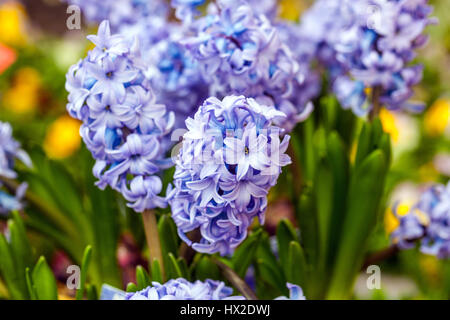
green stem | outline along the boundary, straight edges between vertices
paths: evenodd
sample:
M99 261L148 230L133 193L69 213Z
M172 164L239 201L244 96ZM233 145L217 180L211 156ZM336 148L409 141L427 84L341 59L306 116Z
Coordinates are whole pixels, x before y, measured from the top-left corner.
M240 278L236 272L224 263L218 259L214 257L213 256L213 261L220 269L225 278L227 278L234 287L248 300L258 300L257 296L256 295L247 284L244 280Z

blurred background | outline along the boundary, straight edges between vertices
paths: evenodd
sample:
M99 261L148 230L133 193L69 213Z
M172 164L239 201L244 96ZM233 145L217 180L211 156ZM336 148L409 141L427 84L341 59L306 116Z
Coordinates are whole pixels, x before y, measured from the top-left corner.
M11 122L15 137L32 157L36 168L48 171L48 182L33 176L33 171L24 178L41 198L50 198L43 190L39 195L39 185L54 184L61 194L61 203L55 203L55 207L64 208L64 204L92 212L92 239L104 228L110 230L95 240L103 250L103 256L94 256L98 261L98 270L93 272L98 284L106 281L120 287L133 280L136 266L146 263L141 251L144 241L139 216L127 210L121 198L109 191L103 192L95 191L90 170L93 161L82 145L78 131L80 123L66 115L65 75L69 67L83 57L91 47L85 35L96 32L96 27L83 24L80 30L67 30L66 21L69 16L66 5L57 0L0 0L0 121ZM424 82L415 90L417 99L427 103L427 110L422 114L395 113L383 110L381 116L384 130L391 135L394 151L394 162L389 177L387 207L398 201L405 212L431 182L447 182L450 176L450 68L450 0L432 0L440 25L427 28L431 37L429 45L422 49L417 60L425 65ZM357 284L355 298L401 299L406 298L447 298L450 291L450 263L420 253L416 250L406 250L388 259L382 265L382 290L368 291L365 284L366 275L362 274ZM52 231L51 227L42 224L41 218L30 213L31 219L27 223L30 227L33 245L39 253L47 256L49 264L61 283L67 278L66 266L79 259L85 243L80 240L80 248L74 248L67 242L77 238L77 231L70 237L62 238L57 234L47 238L40 236L43 230ZM273 193L267 215L269 232L273 234L279 219L292 217L293 208L282 189ZM371 249L375 251L389 246L389 235L398 222L388 208L370 243ZM281 14L286 19L298 20L303 10L309 7L312 1L300 0L280 0ZM99 202L114 199L113 208L99 209L85 196L94 192ZM0 231L6 228L6 219L0 216ZM59 182L65 179L72 182L61 189ZM71 295L60 284L62 297ZM111 256L118 264L112 267L107 261ZM0 299L5 292L0 281Z

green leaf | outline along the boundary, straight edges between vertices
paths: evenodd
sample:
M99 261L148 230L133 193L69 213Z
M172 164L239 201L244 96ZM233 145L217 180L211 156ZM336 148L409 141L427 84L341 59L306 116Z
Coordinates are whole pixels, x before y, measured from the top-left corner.
M190 281L190 277L191 278L189 273L189 269L188 267L185 259L181 257L180 256L177 260L179 266L182 274L182 277L189 281Z
M265 280L269 283L283 292L287 292L287 289L285 288L286 280L283 272L280 265L272 251L268 235L264 232L261 239L260 244L257 251L256 257L258 257L256 267L260 269L263 278L270 277Z
M302 165L303 169L302 171L305 181L312 181L314 176L315 169L316 163L316 158L315 149L313 141L314 131L314 126L315 126L313 117L309 117L309 118L298 126L301 134L301 148L299 148L300 154L300 161Z
M169 263L167 267L167 275L169 279L175 279L183 277L183 275L180 267L175 257L172 253L169 253L168 256Z
M327 157L328 163L331 169L333 177L333 187L332 210L328 232L328 253L326 265L330 267L334 264L335 255L342 231L342 227L346 212L348 186L350 177L350 165L345 144L336 132L332 132L328 138ZM323 199L318 200L323 201Z
M151 273L151 277L152 281L155 281L161 283L163 282L163 278L160 263L156 260L154 260L152 264Z
M10 232L11 238L11 248L14 254L17 259L16 263L20 263L21 265L17 264L18 268L21 270L31 266L33 262L33 255L29 241L27 236L25 227L20 217L18 212L14 211L16 212L12 212L12 220L9 221Z
M33 256L32 252L26 233L25 228L19 215L17 212L12 212L12 218L14 219L8 221L8 225L10 232L10 247L16 270L17 279L16 284L20 289L23 293L26 298L27 296L27 288L25 276L25 269L32 266L33 260Z
M364 160L369 154L372 150L373 148L372 143L372 128L371 124L367 122L368 123L365 123L362 129L359 137L356 156L355 161L355 168L359 167Z
M314 185L315 187L315 206L317 210L319 249L318 255L320 263L319 266L322 273L325 268L328 249L328 243L329 231L331 227L331 223L333 207L334 184L332 171L324 159L323 159L320 163L316 172L316 177Z
M82 300L83 298L85 285L86 281L87 273L91 259L92 253L92 248L91 246L87 246L84 252L82 263L80 279L80 288L77 290L76 295L76 299L78 300Z
M364 160L360 167L356 169L351 182L348 195L348 208L338 252L336 258L336 263L332 277L328 297L333 299L348 298L356 275L361 267L363 257L365 253L365 248L367 240L376 222L381 199L384 191L384 184L387 167L385 156L381 150L377 150Z
M295 230L291 223L286 219L282 219L279 223L277 227L276 234L277 239L278 251L280 262L285 274L287 274L289 266L288 265L288 258L289 246L290 242L298 240L296 234Z
M41 256L33 270L32 275L32 281L34 286L36 290L36 295L39 300L57 300L58 298L56 280L51 270L46 261L45 257Z
M207 279L219 279L220 277L220 271L216 264L212 262L209 256L203 255L195 265L194 274L195 274L195 278L203 281Z
M300 232L301 242L305 251L305 256L309 265L313 266L317 266L319 245L318 232L318 224L316 212L314 195L311 188L309 188L300 195L299 200L297 212L297 220L300 228Z
M392 160L392 155L391 138L389 134L385 133L384 133L381 138L379 142L379 147L384 153L386 157L387 163L390 164Z
M31 273L30 268L26 268L25 273L27 286L28 290L31 300L36 300L38 299L35 286L33 284L31 278Z
M86 292L87 300L98 300L98 295L97 290L95 286L96 285L88 284L86 287Z
M307 281L307 267L305 259L303 250L298 242L292 240L289 245L287 264L288 267L287 270L286 278L288 282L299 285L307 292L306 279Z
M129 283L128 284L126 288L126 292L137 292L138 290L137 285L131 282Z
M237 248L232 257L231 260L233 268L240 277L244 277L246 273L248 268L253 260L259 244L261 237L262 233L262 229L259 229L255 232L251 233L245 241Z
M168 215L162 215L158 221L158 229L160 237L161 246L162 254L164 258L164 265L168 266L172 263L170 260L169 254L175 255L178 253L179 245L177 230L176 226L172 218Z
M148 274L145 269L141 266L137 266L136 269L136 282L138 291L139 291L149 286L150 284L150 279Z
M4 235L0 233L0 273L5 281L10 293L10 294L13 299L24 299L27 297L18 285L19 277L18 271L15 265L13 256L8 243Z
M277 289L282 293L286 295L288 294L288 290L286 287L286 280L282 277L274 266L258 258L256 265L257 272L264 281L268 283L272 286Z
M84 244L90 244L95 248L92 259L92 268L90 274L91 282L100 288L103 283L107 283L113 286L117 287L121 286L119 265L116 258L120 233L120 216L115 193L111 188L100 190L95 184L95 178L92 173L92 168L95 162L87 149L83 147L81 153L81 162L85 192L88 195L86 203L86 212L89 223L88 227L90 232L85 235ZM136 213L132 212L134 216L139 217Z

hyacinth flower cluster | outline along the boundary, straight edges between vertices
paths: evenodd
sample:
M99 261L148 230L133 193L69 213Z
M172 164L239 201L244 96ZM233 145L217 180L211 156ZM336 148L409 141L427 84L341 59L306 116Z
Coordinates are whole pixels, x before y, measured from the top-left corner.
M157 195L162 191L162 183L158 174L160 170L170 166L171 162L165 158L168 135L174 123L174 114L166 111L166 107L158 102L150 85L150 81L145 75L146 65L141 58L137 41L132 41L120 35L112 35L107 21L101 23L98 34L88 37L96 46L87 57L71 67L67 75L66 88L69 93L67 109L71 116L83 122L80 133L86 145L96 160L94 174L99 180L96 184L102 189L108 185L122 193L131 208L138 212L165 206L165 199Z
M130 38L137 37L139 40L141 48L148 48L158 41L166 38L168 34L166 26L169 18L170 9L165 0L70 0L61 0L71 5L75 5L79 7L83 13L88 23L100 23L105 20L109 21L111 29L114 33L120 33Z
M12 137L12 126L8 123L0 122L0 177L8 179L17 179L17 172L14 170L16 158L17 159L30 168L32 165L31 160L26 152L20 148L20 144ZM17 189L15 195L9 194L0 181L0 215L5 215L12 211L24 209L23 208L22 198L24 197L27 187L27 183L22 183Z
M222 0L210 5L209 14L194 21L191 25L194 35L180 42L198 64L205 81L209 86L211 96L222 98L228 95L242 95L253 98L263 104L273 106L286 114L286 118L276 120L282 122L276 123L289 131L293 128L292 120L295 124L306 118L312 110L312 105L307 103L317 91L307 91L306 99L301 86L308 76L305 68L301 68L297 58L285 41L288 37L282 35L280 31L268 16L255 10L260 5L253 5L246 1L234 1ZM299 99L298 94L303 94L303 98Z
M71 5L78 6L81 10L88 23L99 23L105 20L109 20L112 28L114 32L118 32L120 28L126 25L133 25L144 18L148 18L148 20L161 18L165 19L169 13L168 7L164 0L81 0L61 0Z
M427 0L319 0L305 15L302 24L302 32L316 48L318 60L329 70L333 90L344 108L350 108L357 116L363 116L373 109L383 106L391 110L401 109L415 111L423 110L423 104L410 101L413 95L413 86L419 83L422 77L422 66L412 64L417 49L423 46L427 40L427 36L423 33L426 26L437 21L429 16L433 12Z
M446 186L438 184L428 189L421 197L418 203L404 216L397 216L400 221L399 227L391 234L392 241L397 244L400 249L409 249L415 247L417 242L420 242L420 249L423 253L437 256L438 258L445 259L450 258L450 182Z
M219 252L223 255L229 254L247 237L247 230L255 217L259 218L260 224L264 223L264 215L267 204L267 194L270 188L275 185L282 168L290 163L290 158L285 154L289 141L288 135L280 142L281 129L272 124L274 119L286 115L272 107L261 105L253 99L240 96L229 96L221 100L214 98L208 98L193 117L186 120L188 132L184 134L181 150L176 161L176 170L174 176L174 188L168 192L168 200L172 209L172 216L177 226L181 238L199 252L212 253ZM202 240L193 243L185 233L199 229Z
M170 31L168 36L148 47L144 47L142 51L148 65L146 73L159 100L167 106L168 110L173 111L176 117L175 128L185 128L184 122L186 118L193 115L198 107L209 95L208 85L204 80L198 67L198 63L188 55L186 51L179 42L184 36L183 29L175 24L167 24Z
M125 297L126 300L245 300L245 298L241 296L232 296L233 290L222 282L208 279L203 282L199 281L192 283L182 278L170 280L163 285L157 282L153 282L152 285L140 291L133 293L127 293ZM287 285L290 292L290 297L280 297L275 300L306 300L300 287L289 283Z
M244 299L241 297L232 297L233 290L222 282L208 279L203 282L201 281L196 281L192 283L182 278L170 280L163 285L157 282L153 282L152 285L136 293L127 293L125 299L128 300L207 300Z

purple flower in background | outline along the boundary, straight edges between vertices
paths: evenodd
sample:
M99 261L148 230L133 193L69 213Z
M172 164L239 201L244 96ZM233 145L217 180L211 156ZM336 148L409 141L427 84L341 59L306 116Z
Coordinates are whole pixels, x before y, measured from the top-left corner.
M276 123L289 131L296 123L305 119L311 111L312 105L307 103L318 91L318 86L309 81L314 77L308 77L310 61L306 60L299 61L291 48L299 48L289 42L289 37L284 30L280 29L265 15L260 13L255 9L260 5L253 5L247 1L230 1L222 0L212 7L209 15L196 20L191 24L195 35L180 41L193 59L197 63L205 82L209 84L209 95L222 98L228 95L242 95L256 99L260 103L274 107L285 112L287 116L283 122Z
M0 122L0 176L10 179L17 179L17 172L14 170L16 158L17 159L30 168L32 165L31 160L26 152L20 148L20 144L12 137L12 126L8 123ZM25 194L27 187L26 183L21 184L17 189L15 195L11 195L5 190L3 190L3 186L0 181L0 214L7 214L11 211L15 210L19 210L23 208L21 201Z
M437 22L428 16L433 12L427 0L337 0L318 0L303 17L301 27L301 34L315 49L317 59L329 72L333 90L344 108L350 108L359 116L367 114L372 108L372 91L374 99L378 99L378 103L391 110L403 109L416 112L423 110L423 104L410 102L413 95L412 87L421 81L422 67L415 65L411 66L411 62L416 55L415 50L425 44L427 39L423 32L427 25Z
M22 210L23 208L23 203L22 201L25 195L26 191L28 187L27 183L23 183L21 184L20 184L16 191L16 195L11 195L0 189L0 210L0 215L7 215L9 212L17 210ZM3 186L0 183L0 188Z
M287 283L287 286L290 292L290 296L288 297L281 297L274 299L277 300L306 300L306 297L304 296L302 288L296 285L289 283Z
M404 249L409 249L415 247L418 240L422 239L424 237L426 230L426 226L428 223L428 216L419 210L418 209L414 209L405 216L398 216L396 207L394 207L393 211L397 218L399 219L400 223L397 229L391 234L391 238L393 242L397 244L399 248Z
M152 285L140 291L125 294L125 300L245 300L244 296L232 296L233 290L222 282L208 279L204 281L200 281L190 282L182 278L170 280L164 284L153 282ZM287 283L287 286L290 292L290 297L280 297L274 300L306 300L302 290L299 286ZM118 293L122 296L121 292Z
M267 194L270 188L275 185L282 167L290 163L290 159L285 153L290 138L287 134L280 143L280 136L284 131L273 125L273 120L285 115L271 107L260 105L253 99L240 96L228 96L223 99L209 98L199 109L195 116L186 120L188 131L184 136L181 149L176 161L176 168L173 187L168 193L168 200L172 209L172 216L177 226L180 237L197 251L209 253L219 252L223 255L229 254L247 237L247 230L255 217L259 218L260 224L264 223L264 215L267 204ZM193 243L185 234L198 228L202 236L200 242Z
M160 19L166 20L169 12L169 9L165 1L161 0L62 0L63 2L80 7L85 17L89 23L99 23L105 20L109 20L114 32L118 32L123 27L131 26L145 19L156 26Z
M225 285L223 282L206 279L204 282L198 281L192 283L182 278L178 279L170 280L163 285L157 282L153 282L152 285L140 291L133 293L127 293L125 299L128 300L227 300L243 300L244 298L239 296L235 297L232 297L233 290Z
M432 187L423 194L418 202L410 211L407 215L398 217L400 221L400 226L392 233L391 237L394 243L398 243L399 247L403 249L414 247L416 242L420 241L420 248L423 253L435 255L439 258L446 259L450 258L450 182L446 185L436 185Z
M175 25L169 25L170 30L170 36L153 45L145 52L149 65L146 73L150 79L155 92L159 100L166 105L169 110L175 112L175 128L184 128L186 118L192 116L200 104L208 97L209 87L201 73L197 62L189 56L184 48L179 44L179 40L183 38L185 30Z
M97 185L103 189L108 185L122 193L133 209L138 212L166 205L164 199L158 196L162 188L162 184L158 175L161 170L167 168L168 161L165 157L168 136L174 123L174 114L166 111L166 107L157 101L150 85L150 80L145 74L147 67L141 58L140 51L137 43L121 35L111 35L108 21L103 21L100 26L98 35L88 37L97 45L86 58L70 68L67 78L66 87L69 92L69 100L67 107L69 114L83 122L80 132L86 145L96 159L96 163L93 170L94 174L99 180Z

